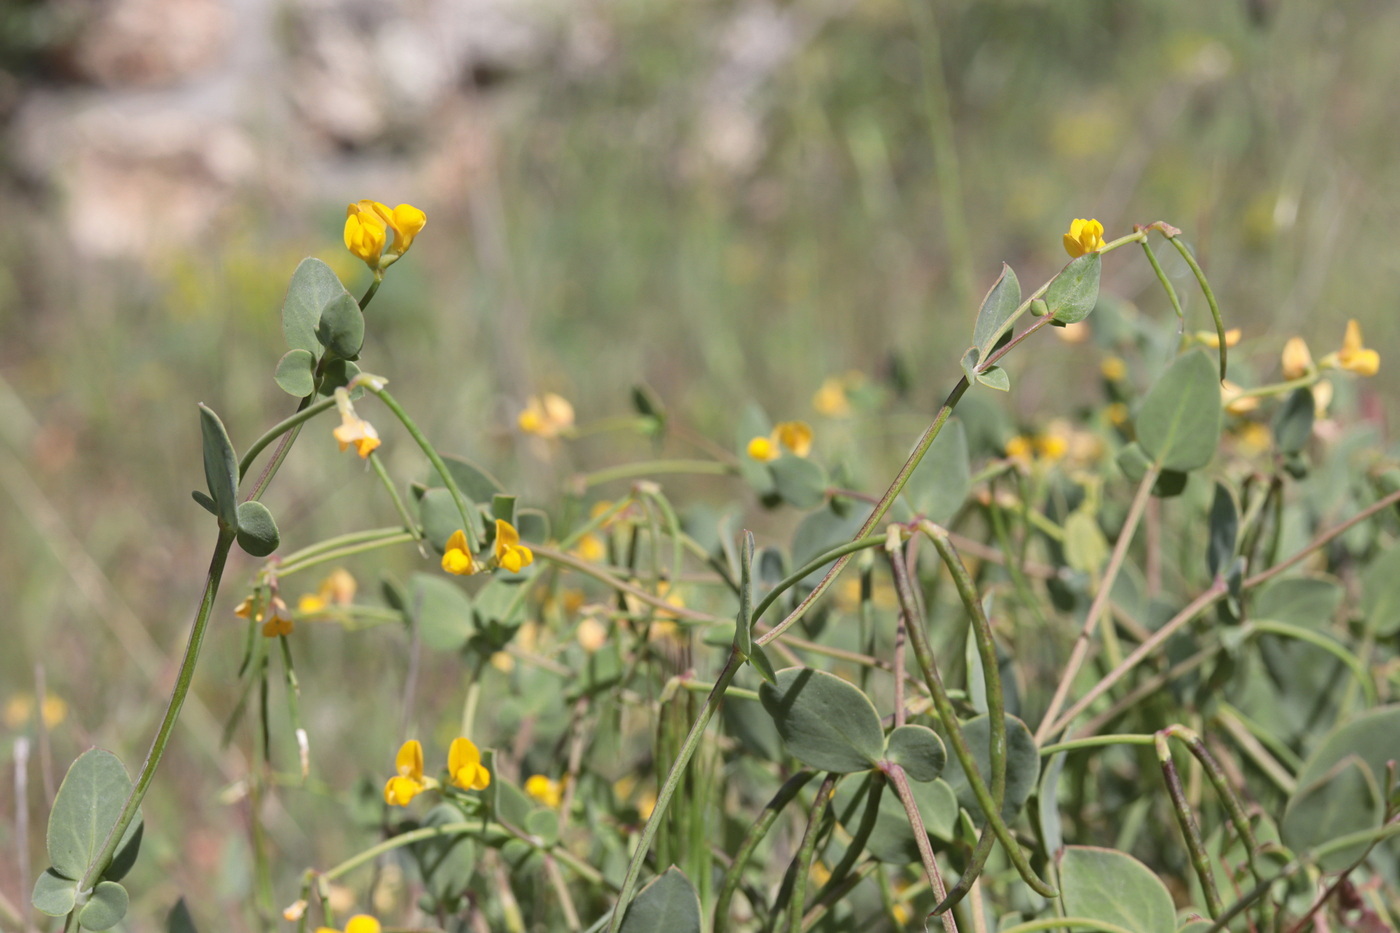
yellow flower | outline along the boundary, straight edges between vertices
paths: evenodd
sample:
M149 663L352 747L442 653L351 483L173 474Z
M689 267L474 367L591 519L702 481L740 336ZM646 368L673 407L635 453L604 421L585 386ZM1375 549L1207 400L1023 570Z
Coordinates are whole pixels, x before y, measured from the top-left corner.
M1121 427L1129 422L1130 414L1128 406L1124 403L1120 402L1116 402L1109 405L1105 410L1109 422L1117 427Z
M1102 359L1100 363L1100 371L1102 376L1110 382L1119 382L1125 379L1127 375L1127 368L1125 362L1118 356L1109 356Z
M1071 224L1068 233L1063 236L1064 248L1073 259L1101 249L1106 245L1103 236L1104 228L1098 220L1074 219Z
M512 572L518 572L533 562L533 553L528 547L521 545L518 531L509 523L501 519L496 519L495 557L499 565Z
M457 575L469 575L479 572L481 568L476 563L469 549L463 529L458 529L449 537L441 562L442 569L449 573Z
M333 434L339 445L339 451L344 452L351 444L355 445L358 455L362 458L367 458L381 443L376 431L370 423L358 417L350 401L348 392L342 387L335 390L336 405L342 417L342 424L333 430Z
M606 557L607 549L603 539L594 534L590 533L582 536L578 541L573 552L582 559L591 562L600 562Z
M353 576L343 568L337 568L320 583L317 593L303 595L298 602L298 610L303 613L313 614L321 612L331 605L348 605L352 603L358 585Z
M830 417L842 417L848 415L852 407L847 392L847 379L842 377L828 377L814 395L812 403L814 409L820 414Z
M266 613L259 613L258 620L262 620L266 616L262 629L262 634L267 637L282 636L289 635L293 629L293 621L283 600L278 597L273 597L269 602Z
M775 440L784 447L788 448L793 454L799 457L807 457L811 450L813 435L812 429L806 422L800 421L780 422L775 428L773 434Z
M413 241L426 225L426 213L409 204L399 204L391 210L384 205L373 201L374 209L394 233L394 238L388 252L393 257L401 256L409 249Z
M525 793L547 807L558 808L561 804L564 785L563 781L555 781L541 774L535 774L526 781L524 787Z
M525 409L520 412L517 419L518 427L524 432L548 439L555 438L575 424L575 413L571 404L561 396L553 393L547 393L541 396L531 396Z
M398 806L406 806L415 797L435 783L425 779L423 771L423 754L421 744L416 740L409 740L403 743L396 756L396 768L398 773L389 779L385 787L384 796L387 804Z
M376 919L368 915L361 914L350 917L343 933L382 933L381 923ZM331 928L322 926L318 928L317 933L342 933Z
M1091 325L1087 320L1067 324L1063 326L1054 328L1055 335L1063 342L1074 345L1086 342L1092 334Z
M1323 367L1334 367L1365 376L1373 376L1378 372L1380 359L1377 351L1364 347L1358 322L1352 318L1347 326L1341 349L1323 359L1319 365Z
M449 748L448 763L448 770L454 785L465 790L483 790L489 786L491 779L488 769L482 764L480 752L476 745L467 738L460 737L453 740Z
M1260 403L1260 397L1246 394L1246 389L1228 380L1221 381L1222 402L1227 412L1238 415L1247 413L1258 408Z
M1283 349L1281 358L1282 374L1285 380L1292 380L1300 378L1307 374L1314 366L1313 360L1308 347L1302 337L1294 336L1287 341Z
M1032 458L1033 450L1033 439L1023 435L1018 435L1007 441L1004 447L1005 453L1008 458L1022 462L1029 463Z
M1272 443L1272 435L1268 427L1258 422L1247 421L1232 433L1241 453L1250 456L1259 454L1269 449Z
M587 616L579 622L576 631L576 639L581 647L589 654L595 653L606 644L608 633L607 627L595 617Z
M1040 434L1034 440L1034 446L1037 454L1047 460L1056 461L1064 457L1069 448L1068 438L1060 434Z
M751 439L747 446L746 451L749 457L760 462L767 462L778 459L781 453L777 443L767 437L758 436Z
M1327 417L1328 410L1333 397L1333 386L1329 380L1321 380L1312 387L1315 409L1315 418L1322 419Z
M1199 331L1194 334L1196 340L1203 345L1213 349L1218 349L1220 345L1220 338L1218 333L1214 331ZM1225 331L1225 347L1230 348L1236 347L1243 333L1238 327Z
M383 219L372 207L373 202L361 202L347 206L347 215L343 234L346 247L354 255L363 261L374 271L379 269L381 255L386 241L386 225ZM366 204L372 205L367 210Z

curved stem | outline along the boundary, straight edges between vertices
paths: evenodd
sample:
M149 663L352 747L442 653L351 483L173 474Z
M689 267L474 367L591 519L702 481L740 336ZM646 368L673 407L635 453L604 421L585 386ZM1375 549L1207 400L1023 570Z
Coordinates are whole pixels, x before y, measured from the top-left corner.
M1215 326L1219 344L1219 371L1221 380L1225 379L1227 364L1227 350L1224 323L1214 294L1203 271L1188 247L1180 241L1179 234L1170 235L1166 237L1178 251L1191 269L1208 303Z
M427 457L453 498L463 522L463 528L471 550L476 551L480 547L473 504L462 492L442 458L415 423L393 397L378 382L365 383L365 388L376 395L403 425Z
M244 454L239 463L239 479L244 478L256 458L265 448L279 437L310 419L334 406L335 400L333 396L300 408L292 415L270 428L251 445Z
M725 874L715 904L713 925L714 933L727 933L729 918L729 905L741 882L744 869L773 824L786 806L815 775L815 771L803 770L788 779L765 807L758 820L752 825Z
M737 466L705 460L661 460L624 464L580 475L577 482L586 489L612 481L661 474L683 474L724 475L737 473Z

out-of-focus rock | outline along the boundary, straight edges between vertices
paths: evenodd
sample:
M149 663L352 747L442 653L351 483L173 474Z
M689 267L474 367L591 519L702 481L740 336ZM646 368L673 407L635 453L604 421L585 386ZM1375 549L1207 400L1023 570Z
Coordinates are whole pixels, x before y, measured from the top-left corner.
M234 22L222 0L58 0L58 16L73 25L68 41L55 51L59 65L75 77L104 87L153 87L173 85L219 65Z

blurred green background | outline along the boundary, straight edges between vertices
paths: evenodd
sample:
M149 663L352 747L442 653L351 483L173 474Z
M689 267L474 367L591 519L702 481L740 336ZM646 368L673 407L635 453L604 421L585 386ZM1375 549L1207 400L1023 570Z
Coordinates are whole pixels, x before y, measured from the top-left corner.
M1359 319L1384 368L1362 387L1369 417L1382 418L1395 389L1397 255L1388 231L1400 212L1394 102L1400 98L1400 6L1387 2L829 0L821 2L422 3L408 13L365 4L132 0L127 21L88 3L11 2L0 14L0 381L0 575L6 648L0 655L6 760L29 739L24 800L8 763L0 777L0 896L19 909L43 860L42 825L57 778L82 748L101 743L136 769L164 703L199 589L213 529L187 493L201 483L196 401L212 404L242 446L293 407L269 379L282 347L277 314L284 285L302 255L326 257L358 293L369 275L339 249L343 204L365 197L424 208L430 224L371 305L364 368L382 375L442 449L470 455L543 505L569 474L647 454L642 440L595 439L549 455L513 430L527 395L552 390L571 398L582 421L626 411L630 386L648 383L685 425L728 447L740 403L756 398L777 418L814 419L810 398L825 377L854 369L883 380L895 361L913 379L906 409L930 412L952 383L979 299L1006 260L1029 290L1065 262L1059 239L1073 217L1098 217L1111 238L1158 219L1180 226L1211 277L1228 325L1244 331L1231 376L1271 378L1285 338L1301 333L1319 356L1337 347L1347 318ZM450 738L461 674L439 660L425 670L414 710L397 705L406 647L395 633L306 627L295 641L318 788L290 789L266 805L278 905L291 902L301 868L335 863L363 840L339 801L361 775L387 773L405 721ZM231 613L256 564L242 556L233 562L185 722L147 803L147 847L132 882L134 922L162 914L180 893L238 930L251 885L241 738L220 751L218 730L235 700L243 631ZM327 426L307 431L268 496L292 548L336 532L394 523L393 511L357 458L337 454ZM1011 363L1013 416L1036 424L1091 398L1096 356L1053 340ZM1124 249L1105 263L1105 289L1154 316L1171 314L1142 257ZM894 468L919 426L851 426L871 486ZM405 481L423 470L406 437L371 409L391 472ZM1187 330L1208 328L1209 313L1180 261L1161 253L1187 305ZM37 691L63 699L67 712L42 736L32 706ZM739 487L714 481L683 487L691 497L731 498ZM382 562L351 565L372 593ZM408 551L389 561L398 573L422 567ZM282 761L296 761L281 727Z

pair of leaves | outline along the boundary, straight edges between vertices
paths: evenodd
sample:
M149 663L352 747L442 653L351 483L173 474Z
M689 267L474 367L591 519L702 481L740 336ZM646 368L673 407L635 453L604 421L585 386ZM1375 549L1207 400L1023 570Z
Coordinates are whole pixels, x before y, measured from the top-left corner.
M299 265L292 278L282 307L282 323L284 336L290 349L279 361L274 378L278 385L289 394L299 398L310 396L316 390L316 365L324 358L322 391L327 392L336 385L344 385L358 370L351 361L357 359L363 343L365 325L361 308L327 264L318 259L307 258ZM339 373L330 373L330 361L342 362Z
M141 843L142 825L139 815L127 826L110 864L103 869L95 886L84 896L77 890L99 855L131 792L133 786L121 761L109 751L93 748L81 755L70 767L57 794L49 820L46 839L51 866L38 879L31 898L34 908L50 916L63 916L77 910L80 926L95 931L106 930L120 922L127 912L128 894L118 882L133 866Z
M216 516L223 527L235 530L240 547L254 557L266 557L280 545L280 534L270 510L256 499L238 503L239 466L237 457L224 425L212 409L200 403L203 462L209 494L193 492L195 501Z

